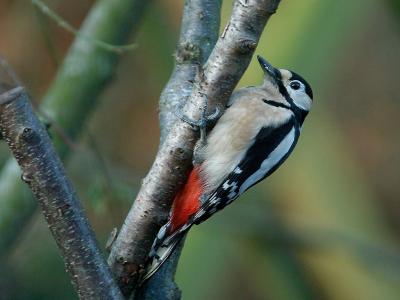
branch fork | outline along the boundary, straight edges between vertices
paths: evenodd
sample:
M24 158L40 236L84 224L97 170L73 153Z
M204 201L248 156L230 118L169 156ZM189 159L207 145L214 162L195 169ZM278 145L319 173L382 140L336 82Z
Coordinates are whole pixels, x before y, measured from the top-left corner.
M195 143L199 137L190 125L175 116L176 109L182 105L182 99L187 99L183 109L183 115L189 119L194 120L201 118L204 100L206 96L210 111L216 107L224 107L237 83L249 64L267 20L276 10L280 0L259 0L235 1L231 17L220 38L217 40L219 27L220 1L214 0L204 0L192 1L186 0L182 24L181 37L177 54L175 70L160 99L161 142L159 150L152 166L144 181L133 205L127 216L119 234L113 245L108 261L124 294L129 296L137 284L141 269L149 252L154 239L160 227L166 222L174 195L183 183L192 166L191 162ZM172 254L172 265L165 264L153 278L142 289L140 294L143 299L150 299L151 290L161 286L174 287L173 281L179 250L177 255ZM202 62L197 60L198 51L191 45L204 45L201 41L207 36L210 42L202 52ZM174 299L164 295L168 294L166 290L162 293L158 293L158 299ZM218 26L211 21L214 19L218 20Z

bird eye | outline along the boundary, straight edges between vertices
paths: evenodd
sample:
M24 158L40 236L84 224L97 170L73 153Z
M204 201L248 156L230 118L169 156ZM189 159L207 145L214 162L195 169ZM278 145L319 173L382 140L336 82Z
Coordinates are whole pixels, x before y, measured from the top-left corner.
M297 90L301 88L301 83L299 81L295 80L296 81L292 81L290 84L290 86L293 90Z

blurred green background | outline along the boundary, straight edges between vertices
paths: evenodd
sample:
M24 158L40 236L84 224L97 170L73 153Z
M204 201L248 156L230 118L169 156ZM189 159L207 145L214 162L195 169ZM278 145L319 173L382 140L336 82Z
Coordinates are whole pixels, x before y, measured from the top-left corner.
M293 155L272 177L253 188L237 202L201 226L194 227L188 237L177 273L177 281L183 292L183 299L195 300L210 299L330 299L334 300L359 299L400 299L400 246L398 237L400 232L400 141L397 123L400 116L400 98L398 93L400 62L400 1L358 0L308 0L296 1L282 0L278 12L270 20L256 52L269 59L275 66L295 70L311 82L314 92L314 107L304 127L301 139ZM156 153L159 137L157 103L159 95L173 68L173 54L178 37L183 1L165 1L156 1L148 10L135 40L139 48L123 54L112 82L101 96L101 102L93 111L67 162L68 173L76 186L102 247L113 227L120 227L133 199L138 186L145 175ZM0 0L0 53L14 67L37 103L43 97L74 37L42 14L26 0ZM0 299L76 299L54 242L41 215L37 211L0 263ZM79 27L94 1L86 0L53 0L46 2L73 25ZM254 59L238 86L254 85L260 83L262 74ZM230 14L232 1L224 1L222 25ZM0 161L9 155L6 144L0 143Z

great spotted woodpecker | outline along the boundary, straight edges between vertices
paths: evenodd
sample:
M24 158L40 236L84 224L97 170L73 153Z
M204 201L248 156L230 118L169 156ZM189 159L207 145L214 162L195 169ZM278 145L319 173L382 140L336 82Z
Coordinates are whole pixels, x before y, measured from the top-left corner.
M262 86L242 88L233 93L229 101L227 109L208 136L205 145L201 150L202 162L193 168L184 187L179 191L175 197L168 222L161 228L152 246L143 281L152 276L167 258L192 225L199 224L235 200L248 189L274 172L288 157L297 143L302 125L312 105L313 94L310 86L300 75L288 70L275 68L259 55L258 60L264 72L264 80Z

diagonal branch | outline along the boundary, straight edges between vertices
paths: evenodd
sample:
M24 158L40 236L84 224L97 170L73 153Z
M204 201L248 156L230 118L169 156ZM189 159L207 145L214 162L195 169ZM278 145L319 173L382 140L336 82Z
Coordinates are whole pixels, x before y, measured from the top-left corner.
M166 221L172 200L178 188L184 182L191 165L193 147L199 135L187 124L179 120L170 128L163 131L168 133L158 152L152 167L145 179L134 203L114 244L109 258L109 262L124 294L129 294L130 286L135 283L158 230L162 224ZM207 61L196 77L195 87L190 96L184 111L186 115L194 119L199 118L204 101L204 96L209 102L211 108L217 105L224 105L247 67L250 61L264 27L270 16L275 12L280 0L249 0L247 1L236 1L229 21Z
M38 109L50 122L54 120L67 136L74 139L80 134L86 121L98 102L100 94L111 80L116 69L119 57L115 52L106 51L87 39L77 38L73 43L47 93ZM94 39L117 45L125 43L132 31L136 32L140 21L146 7L152 1L134 0L121 0L117 1L99 0L93 5L80 30L82 35L89 36ZM26 223L36 210L36 204L29 192L20 180L20 171L14 160L10 159L6 163L0 173L0 258L5 254L23 229ZM65 159L71 150L57 135L53 135L53 142L61 158Z
M177 120L176 113L192 92L194 80L199 68L207 59L218 37L220 18L221 0L186 0L183 13L180 36L175 56L176 57L175 68L160 97L160 124L161 134L160 145L164 142L170 129ZM144 262L156 232L168 213L170 204L164 205L160 202L162 208L153 209L154 203L146 200L143 206L138 207L138 216L132 209L126 220L136 220L132 226L125 226L121 229L120 238L115 243L109 258L109 263L117 277L124 294L129 295L136 283L139 267ZM147 212L152 212L147 219ZM139 205L140 200L134 202ZM173 285L173 281L166 285ZM162 289L159 289L158 293L162 293ZM124 234L123 229L128 229ZM138 233L135 239L136 232Z
M200 66L203 65L208 58L217 41L220 24L220 20L221 0L204 0L202 1L186 1L183 12L180 36L175 57L176 57L175 68L169 81L163 91L160 98L160 122L161 136L160 143L162 144L172 126L177 120L176 113L192 92L194 80ZM142 286L138 292L137 297L144 300L147 299L171 300L180 299L181 294L174 281L175 274L181 251L185 242L183 240L168 260L156 274Z
M113 279L110 271L100 251L93 233L70 181L67 178L62 164L53 147L45 129L34 113L25 90L20 86L0 95L0 123L1 131L22 170L22 180L27 183L38 201L51 231L62 253L69 274L80 299L123 299L121 292Z

